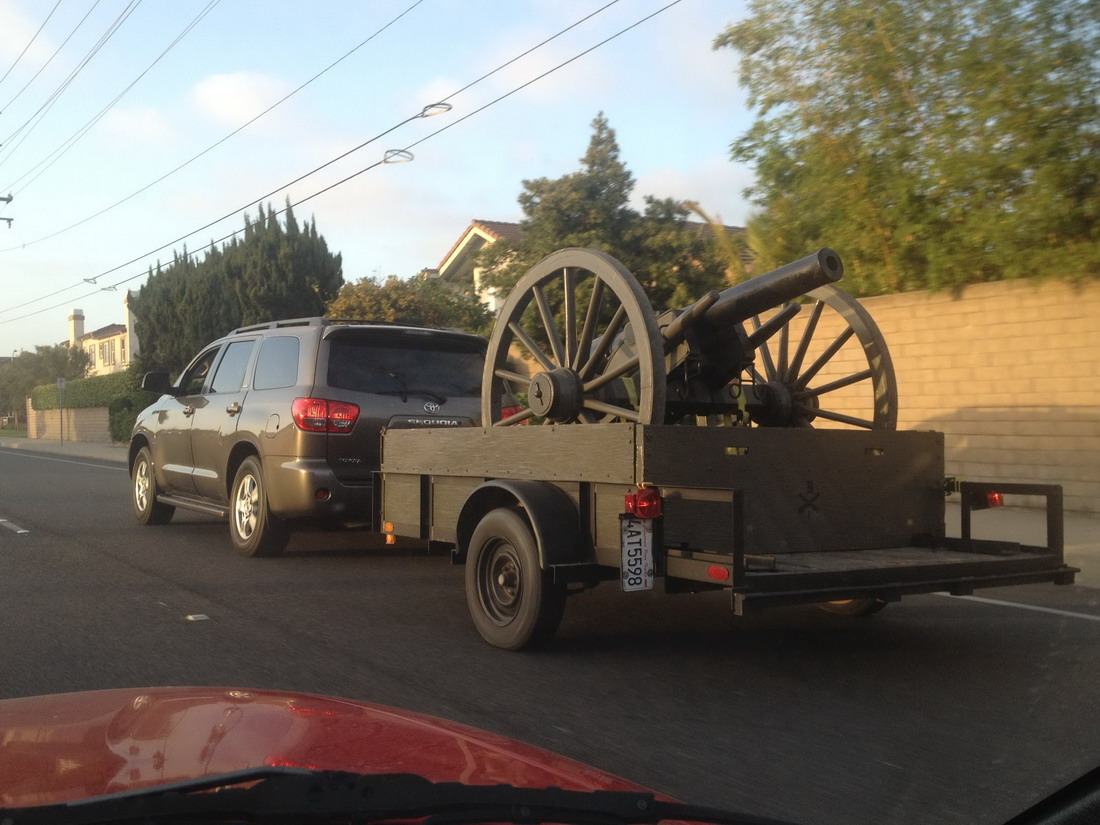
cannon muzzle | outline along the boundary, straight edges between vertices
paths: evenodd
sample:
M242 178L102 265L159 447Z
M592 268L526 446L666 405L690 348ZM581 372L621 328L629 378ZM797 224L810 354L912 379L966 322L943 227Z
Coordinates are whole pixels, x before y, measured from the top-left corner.
M703 314L706 324L712 328L719 329L743 322L770 309L777 308L817 288L838 281L843 273L843 265L838 254L829 248L822 248L815 253L722 291L716 300Z

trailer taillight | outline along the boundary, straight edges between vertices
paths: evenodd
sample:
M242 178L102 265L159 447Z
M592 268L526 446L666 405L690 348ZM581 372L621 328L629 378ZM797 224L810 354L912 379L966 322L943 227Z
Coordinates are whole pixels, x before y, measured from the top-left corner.
M663 511L663 503L659 488L654 487L644 487L633 493L627 494L624 499L624 511L639 518L651 519L661 516Z
M983 493L971 492L967 499L970 505L970 510L987 510L991 507L1004 507L1004 493Z
M299 429L309 432L347 433L353 429L361 409L355 404L316 398L296 398L292 405L292 418Z

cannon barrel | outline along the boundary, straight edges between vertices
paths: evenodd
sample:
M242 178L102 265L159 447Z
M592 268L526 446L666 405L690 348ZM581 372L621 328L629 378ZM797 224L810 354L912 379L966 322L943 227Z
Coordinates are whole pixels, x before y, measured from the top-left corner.
M711 329L719 329L743 322L767 310L779 307L817 288L838 281L844 272L839 254L828 248L822 248L815 253L722 291L701 316Z

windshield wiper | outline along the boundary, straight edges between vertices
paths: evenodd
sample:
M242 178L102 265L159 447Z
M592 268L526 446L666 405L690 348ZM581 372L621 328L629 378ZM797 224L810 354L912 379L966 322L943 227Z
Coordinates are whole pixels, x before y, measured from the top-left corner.
M571 791L553 787L532 789L505 785L465 785L457 783L435 783L414 774L370 775L280 767L262 767L60 804L0 809L0 820L11 825L100 825L104 823L200 821L206 823L223 821L321 823L348 821L359 823L422 819L426 825L490 822L523 824L560 823L567 825L639 825L677 820L724 825L792 825L774 819L658 800L651 793L614 791Z
M366 365L368 369L382 373L399 385L400 389L393 391L378 391L377 394L396 394L401 396L402 402L407 402L409 394L414 394L426 396L435 400L441 403L445 403L448 398L433 391L419 388L411 389L406 381L401 374L389 368Z
M400 395L403 402L408 402L408 395L418 395L430 398L441 403L446 402L447 397L431 390L406 387L400 390L388 390L378 391L377 394L382 395Z

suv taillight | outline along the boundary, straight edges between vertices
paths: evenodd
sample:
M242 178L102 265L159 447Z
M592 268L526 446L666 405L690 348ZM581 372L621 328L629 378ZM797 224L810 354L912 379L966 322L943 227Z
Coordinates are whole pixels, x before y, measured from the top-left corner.
M298 398L293 401L292 410L293 419L298 429L309 432L348 433L353 429L360 412L358 405L318 398Z
M525 408L519 405L514 405L510 406L503 406L501 409L500 420L504 420L523 411ZM519 422L522 425L529 424L529 419Z

